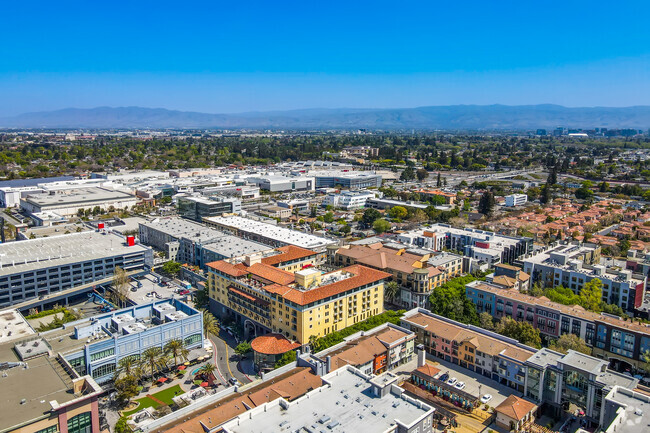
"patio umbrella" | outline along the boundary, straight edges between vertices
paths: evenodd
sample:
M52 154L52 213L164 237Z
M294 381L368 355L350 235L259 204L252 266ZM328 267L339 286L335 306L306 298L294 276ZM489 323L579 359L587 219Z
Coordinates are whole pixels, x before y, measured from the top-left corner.
M177 370L184 370L188 367L184 365L181 365L177 367Z
M193 383L198 386L203 382L200 380L194 380Z
M208 382L206 381L203 382L199 385L202 387L206 387L208 386Z
M190 362L188 361L184 363L185 366L189 366L190 364Z
M163 383L167 381L169 379L166 377L160 377L158 380L158 382Z

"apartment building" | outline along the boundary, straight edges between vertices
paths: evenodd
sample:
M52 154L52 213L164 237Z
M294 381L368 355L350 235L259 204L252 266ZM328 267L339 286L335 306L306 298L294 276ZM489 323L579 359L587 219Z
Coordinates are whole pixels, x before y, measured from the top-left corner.
M422 189L415 192L418 193L425 199L436 198L442 198L445 204L450 205L454 205L457 199L457 195L458 194L439 190L428 190Z
M624 311L632 312L643 304L647 277L643 275L636 275L630 270L607 267L599 264L600 260L600 246L569 244L567 245L558 245L546 250L528 256L523 259L523 267L525 272L530 275L533 283L538 283L545 287L553 287L561 285L570 289L578 295L586 283L596 278L603 282L602 293L603 302L620 306Z
M401 326L412 331L416 334L416 343L424 345L426 352L433 356L469 369L519 391L523 392L525 384L525 363L537 350L522 344L517 341L472 325L467 325L436 315L425 309L414 309L407 312L401 319Z
M487 312L496 318L507 317L520 321L526 321L539 330L543 338L555 339L564 334L572 333L584 340L592 349L592 354L597 358L607 361L612 368L618 371L641 370L644 366L643 354L650 349L650 328L645 324L622 319L616 316L591 312L579 306L569 306L553 302L544 297L535 297L523 294L516 290L509 290L497 285L479 281L475 281L466 285L466 296L476 305L478 313Z
M533 400L545 404L547 413L561 416L570 406L583 413L584 420L591 426L599 426L605 414L606 408L604 399L614 387L633 389L637 386L638 381L632 377L611 371L607 367L607 362L569 349L566 355L545 348L540 350L528 359L525 364L526 383L524 395Z
M305 345L311 336L320 337L349 326L383 312L384 282L391 275L384 272L358 265L349 266L334 272L324 273L314 268L298 263L274 266L259 255L208 263L210 289L210 310L219 317L231 317L242 325L247 336L262 335L269 333L277 333ZM313 255L306 259L313 263Z
M448 254L443 256L436 256L433 252L414 248L408 248L404 245L375 243L370 245L349 245L339 248L330 262L339 266L359 264L390 273L393 281L397 282L401 288L400 298L395 301L410 308L419 307L425 307L428 303L428 298L434 288L439 286L451 278L460 274L462 266L462 257Z
M397 241L406 244L440 251L444 249L461 252L464 256L472 258L478 261L483 261L491 266L501 263L511 264L521 256L533 252L533 240L529 238L498 235L494 233L476 229L466 229L454 228L445 224L435 224L426 228L411 231L397 235Z

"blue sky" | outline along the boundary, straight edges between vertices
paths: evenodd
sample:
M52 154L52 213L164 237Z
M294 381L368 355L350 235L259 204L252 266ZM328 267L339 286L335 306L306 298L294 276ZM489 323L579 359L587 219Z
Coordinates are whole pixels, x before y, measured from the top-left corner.
M282 2L157 1L58 1L2 2L0 33L0 116L69 107L122 106L131 105L211 112L230 112L319 107L404 107L455 104L521 104L554 103L570 106L621 106L650 104L650 2L646 1L479 1L372 1Z

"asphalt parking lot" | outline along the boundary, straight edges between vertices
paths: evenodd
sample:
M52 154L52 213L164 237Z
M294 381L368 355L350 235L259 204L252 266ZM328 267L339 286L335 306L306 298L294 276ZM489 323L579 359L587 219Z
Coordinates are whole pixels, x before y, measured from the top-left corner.
M135 281L131 280L128 285L130 285L128 295L131 300L138 304L143 304L151 302L156 299L166 299L171 298L184 299L184 297L175 292L180 288L172 282L167 286L162 286L155 282L155 278L152 274L147 274L142 278ZM138 286L136 281L138 281L142 284L142 287L136 287ZM159 296L152 295L153 292Z
M455 364L437 359L427 357L427 362L435 367L440 369L442 373L448 372L450 378L454 377L459 381L467 383L462 390L476 396L482 396L486 394L491 394L492 398L487 404L493 407L497 406L509 396L514 395L521 397L522 393L479 374Z

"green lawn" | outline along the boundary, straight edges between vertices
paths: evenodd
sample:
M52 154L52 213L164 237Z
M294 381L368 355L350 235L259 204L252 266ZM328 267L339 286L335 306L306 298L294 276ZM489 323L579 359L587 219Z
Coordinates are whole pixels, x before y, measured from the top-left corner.
M159 400L164 402L168 405L174 404L173 403L172 397L179 395L184 392L178 384L174 386L159 392L151 394L154 397ZM139 406L134 410L122 413L126 416L130 415L143 409L148 407L152 407L156 410L160 404L148 397L143 397L134 401L139 402Z

